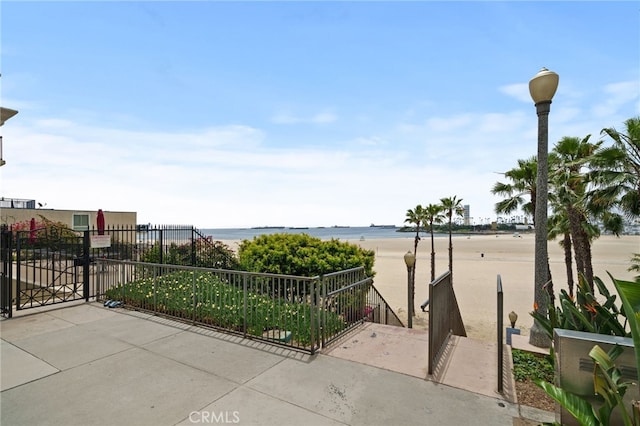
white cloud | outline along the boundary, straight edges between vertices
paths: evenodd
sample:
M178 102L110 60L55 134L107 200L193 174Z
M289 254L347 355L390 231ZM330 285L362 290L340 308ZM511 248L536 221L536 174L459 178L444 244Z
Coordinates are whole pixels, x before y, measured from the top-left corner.
M632 102L640 97L640 83L637 81L628 81L626 82L613 83L606 85L603 89L603 93L606 98L592 107L593 115L597 117L604 117L616 114L621 107L626 104Z
M499 88L499 91L520 101L527 103L531 103L532 101L531 96L529 92L528 83L517 83L503 86Z
M0 169L3 196L35 199L57 209L96 209L137 211L139 222L168 223L190 223L200 227L235 227L270 225L306 226L365 225L372 222L401 224L406 210L418 204L436 203L440 198L455 195L471 206L473 217L493 217L493 206L498 200L490 194L490 188L501 176L494 174L512 168L518 159L535 155L537 139L537 121L535 110L527 99L527 107L510 111L432 115L427 118L417 112L399 123L377 123L375 134L356 136L343 141L329 140L313 147L271 148L269 141L278 140L279 126L260 128L240 124L207 128L185 132L149 132L114 128L94 127L59 118L43 119L31 124L22 119L4 127L4 156L8 163ZM550 146L563 136L597 135L602 127L620 126L623 120L613 115L598 118L586 113L574 98L566 97L554 103L550 117ZM273 117L277 124L322 124L337 121L335 114L324 111L304 117L283 113ZM635 99L626 93L633 85L622 83L608 86L603 90L609 105L617 105ZM610 114L616 108L599 111Z
M327 112L322 112L324 113L319 113L313 116L310 120L311 122L319 124L331 123L336 121L337 120L337 116L335 114Z
M335 122L339 118L334 113L326 111L316 113L310 116L299 116L286 111L275 114L271 119L271 122L275 124L326 124Z

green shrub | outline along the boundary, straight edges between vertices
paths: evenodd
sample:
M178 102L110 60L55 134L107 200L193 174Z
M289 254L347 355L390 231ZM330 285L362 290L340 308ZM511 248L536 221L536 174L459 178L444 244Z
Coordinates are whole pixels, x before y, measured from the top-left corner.
M616 305L617 296L610 292L599 277L594 277L594 283L603 299L603 303L599 302L591 291L584 276L580 274L575 299L562 289L557 307L554 299L548 302L548 314L543 316L534 311L530 314L536 319L550 339L553 340L553 329L555 328L626 337L631 334L625 330L627 319L621 306Z
M514 379L521 382L528 379L533 380L542 380L548 382L553 382L554 378L554 370L553 361L550 355L542 355L516 349L512 349Z
M244 240L241 244L239 250L239 258L240 268L247 271L309 277L340 271L357 267L364 267L367 276L372 277L375 255L373 251L363 249L359 246L334 239L326 241L304 234L281 234L264 235L256 237L252 240Z

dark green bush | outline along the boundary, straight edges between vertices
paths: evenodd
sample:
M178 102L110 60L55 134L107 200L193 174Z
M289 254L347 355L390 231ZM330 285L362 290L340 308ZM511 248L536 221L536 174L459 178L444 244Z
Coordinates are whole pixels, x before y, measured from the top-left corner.
M367 276L372 277L375 254L370 250L366 250L356 245L333 239L326 241L304 234L281 234L264 235L256 237L252 240L244 240L241 244L239 250L239 258L240 268L247 271L311 277L358 267L364 267Z
M554 368L552 359L550 355L541 355L516 349L513 349L512 352L514 369L513 371L515 380L523 382L527 379L536 380L543 380L549 382L553 382L554 378Z

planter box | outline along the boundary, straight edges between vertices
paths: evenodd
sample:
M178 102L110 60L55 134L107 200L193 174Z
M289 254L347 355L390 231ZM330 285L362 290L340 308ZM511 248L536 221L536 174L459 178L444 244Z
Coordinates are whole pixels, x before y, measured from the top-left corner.
M589 354L594 345L599 345L603 350L608 351L616 344L623 347L624 351L615 361L616 367L620 370L624 380L637 383L637 373L635 365L635 356L633 342L631 338L560 329L554 329L554 341L556 378L560 387L584 398L593 404L599 401L594 395L593 373L594 363ZM580 425L564 408L556 404L556 421L564 425ZM627 388L624 400L627 409L630 413L632 401L640 399L640 394L638 386L632 386ZM622 424L618 408L612 412L611 424Z

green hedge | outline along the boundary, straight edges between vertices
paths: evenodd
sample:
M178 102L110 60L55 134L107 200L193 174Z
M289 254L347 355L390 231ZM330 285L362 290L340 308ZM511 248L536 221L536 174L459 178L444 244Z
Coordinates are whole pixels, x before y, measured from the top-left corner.
M248 271L310 277L340 271L357 267L364 267L367 276L372 277L375 254L372 250L366 250L356 245L333 239L326 241L304 234L280 234L264 235L256 237L252 240L245 240L241 243L238 254L241 269Z

